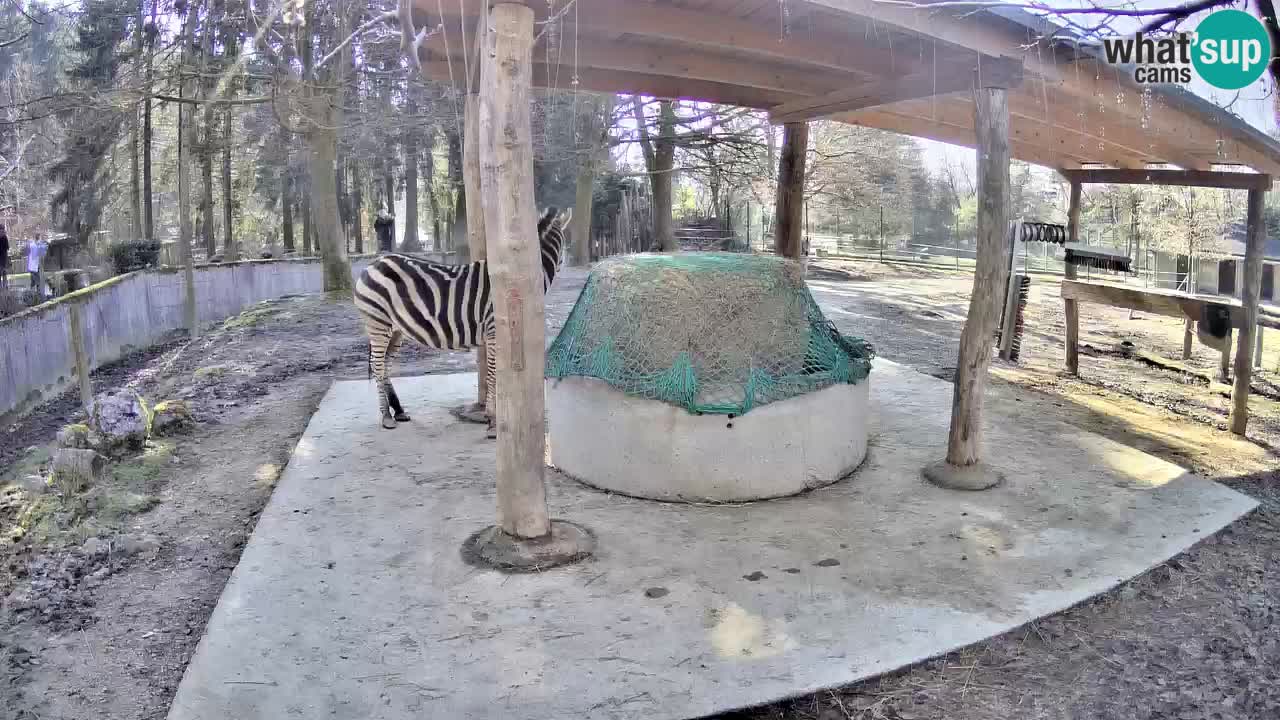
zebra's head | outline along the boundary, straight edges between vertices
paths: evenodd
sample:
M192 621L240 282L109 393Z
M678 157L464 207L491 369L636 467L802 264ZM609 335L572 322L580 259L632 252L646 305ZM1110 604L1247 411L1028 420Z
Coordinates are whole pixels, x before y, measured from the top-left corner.
M572 210L568 209L561 213L555 206L547 207L542 213L537 226L546 283L548 289L556 272L561 266L564 256L565 244L565 232L572 218Z

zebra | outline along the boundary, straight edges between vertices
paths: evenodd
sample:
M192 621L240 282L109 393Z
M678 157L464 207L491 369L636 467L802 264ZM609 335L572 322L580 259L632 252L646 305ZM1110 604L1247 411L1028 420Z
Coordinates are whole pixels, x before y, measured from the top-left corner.
M440 350L458 350L485 345L487 389L485 401L489 438L496 437L494 394L496 382L496 333L488 267L484 260L463 265L447 265L404 254L381 255L364 270L354 288L354 304L361 315L369 342L368 368L370 376L377 381L382 428L389 429L409 420L389 378L389 364L405 335L422 345ZM570 209L559 215L556 207L548 207L542 214L537 225L544 282L544 293L548 291L563 259L565 230L573 217Z

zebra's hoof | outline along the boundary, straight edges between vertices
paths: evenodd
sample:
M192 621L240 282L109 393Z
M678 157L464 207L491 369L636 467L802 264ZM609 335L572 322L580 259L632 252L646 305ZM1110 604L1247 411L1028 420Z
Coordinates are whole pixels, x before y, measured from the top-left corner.
M394 415L394 420L397 422L407 422L411 420L410 415L404 412L400 412Z
M389 416L383 416L381 424L384 429L395 429L397 425L396 419L388 415Z
M497 435L496 427L491 427L487 429L486 436L487 439L496 439Z

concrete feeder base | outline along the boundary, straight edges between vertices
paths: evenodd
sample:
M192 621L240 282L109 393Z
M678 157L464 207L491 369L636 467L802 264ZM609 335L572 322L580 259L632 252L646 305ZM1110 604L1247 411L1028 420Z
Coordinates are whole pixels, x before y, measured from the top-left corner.
M856 469L866 456L869 378L855 385L834 385L815 392L764 405L742 416L696 415L663 402L629 396L594 378L576 377L547 381L546 394L551 464L564 473L594 487L641 498L689 502L739 502L787 496L832 483Z

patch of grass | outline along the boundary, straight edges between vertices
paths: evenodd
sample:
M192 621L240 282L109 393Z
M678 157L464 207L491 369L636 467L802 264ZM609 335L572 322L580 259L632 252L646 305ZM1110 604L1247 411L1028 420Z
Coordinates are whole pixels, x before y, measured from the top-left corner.
M128 491L153 489L162 473L170 466L174 447L172 442L156 441L141 454L124 460L111 466L110 471L113 484Z
M63 548L81 544L88 538L120 530L132 516L149 511L161 502L153 492L162 484L161 480L173 454L174 444L161 442L149 447L141 454L109 466L107 477L84 493L62 494L52 491L36 496L25 496L13 524L0 538L0 547L24 541L28 544L50 548ZM41 448L42 452L30 452L19 465L28 469L28 474L38 471L41 464L49 459L48 448Z
M18 516L17 521L10 537L14 543L24 539L39 545L48 545L53 537L59 533L59 517L64 515L66 509L60 497L52 494L47 494L34 497Z
M198 368L193 372L193 378L200 379L210 377L218 377L229 371L226 365L212 365Z
M250 328L263 322L276 314L277 309L269 305L252 308L228 319L222 325L222 330L232 330Z
M44 445L28 452L16 462L12 464L4 474L0 476L0 485L16 482L28 475L41 474L43 468L50 462L54 448L53 445Z

